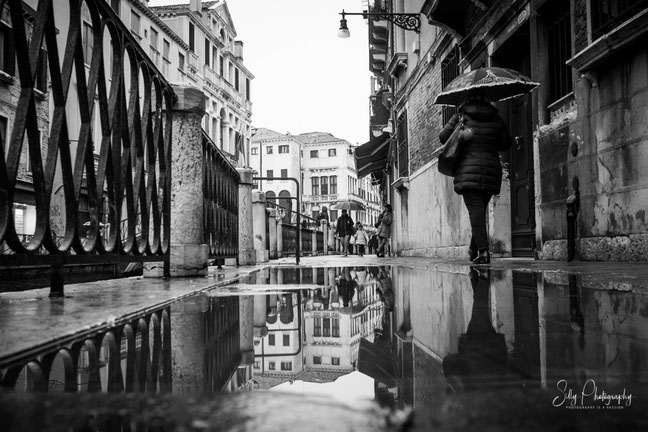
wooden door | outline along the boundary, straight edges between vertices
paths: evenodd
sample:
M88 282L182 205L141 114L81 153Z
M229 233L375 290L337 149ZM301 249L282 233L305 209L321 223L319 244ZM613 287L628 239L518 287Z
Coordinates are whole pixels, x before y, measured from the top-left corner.
M533 256L535 249L535 217L533 147L531 128L531 117L530 96L526 95L517 98L512 102L511 119L509 123L510 133L514 140L510 152L511 212L512 250L513 256Z

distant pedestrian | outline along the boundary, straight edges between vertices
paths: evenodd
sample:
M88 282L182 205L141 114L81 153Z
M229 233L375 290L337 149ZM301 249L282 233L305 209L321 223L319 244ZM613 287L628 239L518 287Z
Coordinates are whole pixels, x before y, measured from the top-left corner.
M352 234L353 236L354 222L348 214L346 209L341 210L341 215L338 219L336 223L336 233L342 241L342 248L343 256L347 256L349 252L349 241Z
M317 216L317 219L320 225L322 221L326 221L327 225L328 224L330 223L330 219L326 205L325 207L324 205Z
M393 220L392 208L390 204L385 204L384 210L379 217L378 236L379 244L376 253L376 257L385 257L385 249L386 245L389 240L391 233L391 227Z
M355 243L355 247L358 255L363 256L365 252L365 247L369 241L367 232L364 229L362 224L358 222L356 226L357 228L355 235L354 233Z

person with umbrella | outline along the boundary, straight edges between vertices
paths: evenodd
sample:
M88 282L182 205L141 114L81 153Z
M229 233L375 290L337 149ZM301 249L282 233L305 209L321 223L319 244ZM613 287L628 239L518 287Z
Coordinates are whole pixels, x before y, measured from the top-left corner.
M509 99L531 91L539 85L517 71L498 67L483 67L460 75L447 85L437 96L434 103L439 104L458 106L458 110L440 132L439 138L443 145L463 118L464 128L460 140L460 156L455 166L454 175L454 189L456 193L463 196L464 202L468 210L472 233L469 251L469 259L476 264L488 264L490 260L486 219L486 211L492 195L500 193L502 174L499 152L508 150L511 145L511 139L506 125L491 102Z
M350 238L354 233L354 222L348 214L346 209L342 209L341 216L337 219L336 228L336 233L340 238L342 242L343 254L345 256L347 256L349 251L349 242Z
M469 215L472 233L469 251L469 259L476 264L486 264L490 262L486 217L488 205L492 196L500 193L502 174L499 152L507 150L511 147L511 139L506 125L482 89L476 88L466 92L464 100L457 111L440 132L439 137L442 144L446 142L463 117L465 128L470 131L462 137L461 155L456 165L454 179L454 191L462 196Z

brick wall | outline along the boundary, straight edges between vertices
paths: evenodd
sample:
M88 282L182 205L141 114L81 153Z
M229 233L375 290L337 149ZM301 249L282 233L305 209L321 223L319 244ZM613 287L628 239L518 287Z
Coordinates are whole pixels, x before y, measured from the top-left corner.
M441 111L441 105L433 105L434 99L441 89L441 62L437 61L433 67L429 68L419 82L412 90L409 95L408 107L410 158L410 174L432 160L432 154L441 145L437 137L442 126Z
M13 78L6 78L0 81L0 115L7 118L7 141L9 141L12 132L21 91L18 68L18 63L16 60L15 65L15 70ZM42 156L47 154L47 143L49 119L49 108L48 95L35 90L35 102L38 128L41 133L40 142L40 147ZM18 180L31 181L31 174L27 171L28 149L28 141L25 133L17 177ZM31 38L32 29L31 25L26 25L27 38ZM5 143L5 151L9 148L8 143Z

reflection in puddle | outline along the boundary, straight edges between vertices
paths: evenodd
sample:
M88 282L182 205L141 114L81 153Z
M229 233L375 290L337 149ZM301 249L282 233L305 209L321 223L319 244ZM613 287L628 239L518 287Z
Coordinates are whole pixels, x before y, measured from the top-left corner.
M142 318L98 340L113 341L89 345L104 362L87 359L88 370L77 369L80 381L83 373L96 378L96 391L110 392L111 376L117 381L112 390L169 392L189 400L189 395L239 391L262 398L272 393L273 398L322 396L353 407L373 401L390 408L436 409L454 397L468 397L479 401L498 392L538 390L543 396L533 405L543 409L580 407L602 409L626 409L637 401L628 396L641 392L648 380L648 303L645 293L627 285L625 291L607 289L603 280L589 287L576 275L505 270L442 264L432 269L389 266L329 268L277 267L253 273L238 282L177 302L160 311L150 311ZM119 353L119 340L130 329L138 332L125 340ZM139 354L129 361L123 350L126 345ZM30 375L24 372L18 380L25 388ZM49 380L69 374L53 370ZM262 403L254 415L264 416ZM128 379L141 384L129 387ZM501 399L491 396L489 404Z

